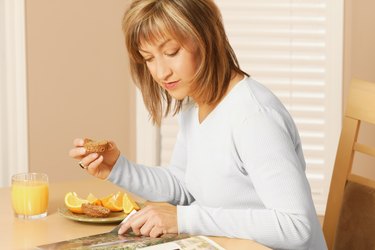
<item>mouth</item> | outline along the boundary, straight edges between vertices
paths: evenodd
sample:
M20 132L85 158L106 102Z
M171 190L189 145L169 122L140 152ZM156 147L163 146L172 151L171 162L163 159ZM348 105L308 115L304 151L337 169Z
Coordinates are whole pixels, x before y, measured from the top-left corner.
M179 81L165 82L163 83L164 87L166 88L164 89L171 90L175 89L180 81L178 80Z

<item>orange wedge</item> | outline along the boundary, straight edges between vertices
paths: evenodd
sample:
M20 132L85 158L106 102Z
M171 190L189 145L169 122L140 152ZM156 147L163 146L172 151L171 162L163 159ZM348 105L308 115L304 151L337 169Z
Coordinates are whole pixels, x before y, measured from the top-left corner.
M79 198L75 192L69 192L65 195L65 199L64 199L66 207L72 212L75 213L83 213L81 207L81 205L85 203L89 203L89 201L84 199Z
M113 194L102 199L101 200L103 206L111 210L112 211L122 211L123 209L123 196L124 194L122 192L118 191L117 193L113 195Z
M100 200L91 193L90 192L86 199L87 200L88 200L90 204L94 205L98 205L101 206L102 204L101 200Z
M103 204L108 202L108 200L112 198L114 195L113 193L109 195L102 198L100 198L100 200L102 204L103 206Z
M123 200L122 207L123 207L124 213L128 214L133 210L139 210L140 208L139 206L130 195L125 193L123 196Z

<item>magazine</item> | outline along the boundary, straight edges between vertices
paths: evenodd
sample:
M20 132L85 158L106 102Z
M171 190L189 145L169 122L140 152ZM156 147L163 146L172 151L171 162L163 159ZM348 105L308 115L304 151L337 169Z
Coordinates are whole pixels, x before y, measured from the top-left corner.
M184 234L166 234L159 238L154 238L142 236L137 236L132 233L121 235L111 232L107 233L100 234L84 237L43 245L36 247L36 249L47 250L65 250L69 249L80 250L90 249L101 250L115 250L119 249L128 250L142 249L153 250L177 250L175 249L184 250L197 250L201 249L218 250L224 249L214 242L203 236L191 236Z
M63 250L72 249L79 250L90 249L101 250L118 249L131 250L154 245L176 240L182 239L188 237L188 235L179 234L181 235L171 234L164 235L159 238L154 238L142 236L137 236L133 233L129 233L124 235L118 235L117 233L109 232L106 233L88 236L49 244L39 246L35 249L52 250Z
M100 234L83 237L39 246L35 249L48 250L65 250L69 249L82 250L88 249L101 250L115 250L117 249L132 250L144 248L157 250L165 249L176 250L197 250L201 249L218 250L224 249L214 242L203 236L197 236L191 237L186 234L166 234L158 238L154 238L143 236L137 236L132 231L123 235L119 235L118 231L122 224L126 222L133 214L138 213L134 209L124 220L109 232ZM172 242L169 245L168 242Z

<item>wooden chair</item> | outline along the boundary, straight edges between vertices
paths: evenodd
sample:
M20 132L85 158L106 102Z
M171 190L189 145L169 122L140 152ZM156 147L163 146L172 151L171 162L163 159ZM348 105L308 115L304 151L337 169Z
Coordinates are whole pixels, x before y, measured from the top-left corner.
M375 83L358 80L353 80L350 87L348 101L345 114L331 181L326 211L323 226L323 231L329 250L336 249L353 249L357 250L366 249L375 249L375 181L362 176L356 175L351 173L355 151L375 157L375 148L368 145L361 144L357 142L357 138L361 122L375 124Z

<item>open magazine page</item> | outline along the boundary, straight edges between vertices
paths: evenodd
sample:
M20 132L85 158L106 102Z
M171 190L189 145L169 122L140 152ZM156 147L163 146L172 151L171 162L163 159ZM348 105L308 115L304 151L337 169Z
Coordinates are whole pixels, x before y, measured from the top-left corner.
M164 243L167 242L178 240L189 237L188 235L179 234L181 235L172 234L164 235L159 238L153 238L141 236L137 236L131 233L123 235L118 235L117 233L109 232L75 239L53 243L39 246L35 249L56 250L65 250L69 249L82 250L86 249L105 250L112 250L118 249L131 250Z
M219 245L206 237L202 236L190 236L186 234L182 234L178 235L174 234L170 234L164 235L158 238L154 238L142 236L136 236L132 231L124 235L118 235L118 230L122 223L126 222L132 214L137 213L134 209L123 221L109 232L58 242L38 246L36 249L51 250L69 250L73 249L78 250L90 249L99 250L121 249L128 250L138 249L169 250L198 250L202 249L211 250L224 250Z

